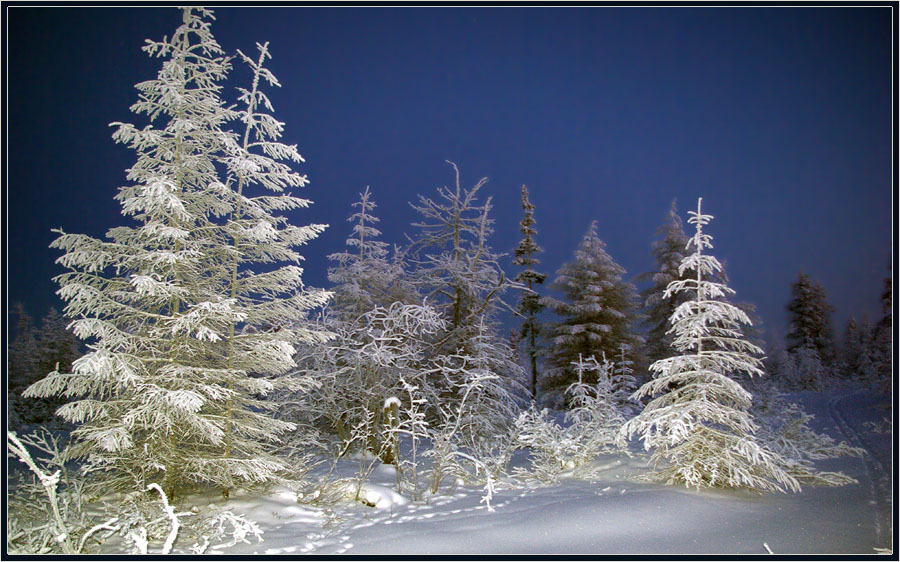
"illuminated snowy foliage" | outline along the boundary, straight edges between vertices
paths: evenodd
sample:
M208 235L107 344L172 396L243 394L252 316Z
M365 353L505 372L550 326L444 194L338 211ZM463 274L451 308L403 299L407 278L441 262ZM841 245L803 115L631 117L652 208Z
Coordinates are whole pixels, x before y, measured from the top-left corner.
M294 367L294 344L326 339L324 334L295 327L295 319L327 300L327 293L303 291L297 247L318 235L323 226L294 227L281 212L304 207L310 202L282 192L286 188L306 185L306 179L278 160L302 161L295 148L277 143L283 126L263 111L272 107L259 88L260 78L278 84L262 65L269 53L263 44L257 61L241 55L253 72L253 88L240 91L244 109L229 109L219 94L232 65L210 32L211 11L185 7L182 25L164 41L148 41L143 50L164 60L156 78L138 84L139 100L131 109L151 120L145 128L117 122L114 139L132 148L138 156L117 196L124 214L135 222L109 230L106 240L61 232L51 246L64 252L57 262L69 271L56 278L76 336L91 342L88 353L73 363L71 372L53 372L26 391L33 396L61 395L73 399L57 413L77 424L67 458L90 457L106 469L101 474L105 489L129 489L163 481L169 497L202 483L228 488L238 484L269 482L291 466L270 454L271 444L294 425L272 418L272 404L259 398L283 386L298 387L312 383L282 376ZM236 119L244 124L241 134L225 128ZM262 186L263 194L249 196L249 188Z
M774 451L760 444L754 436L757 426L748 411L751 405L751 395L733 378L741 373L753 376L762 376L760 349L744 339L740 326L750 322L745 313L724 299L735 292L723 284L705 280L721 271L721 265L714 257L704 254L703 249L712 248L711 237L702 230L712 217L701 212L701 199L688 222L696 225L696 232L689 243L695 251L683 259L678 271L693 270L696 278L670 281L664 295L665 299L689 290L695 297L679 305L671 316L672 348L678 355L657 361L650 366L655 375L634 394L634 398L653 397L641 413L623 426L619 436L620 444L637 433L648 450L652 449L651 462L657 469L653 476L668 483L680 482L690 487L747 487L762 490L800 490L797 480L783 468L784 460Z

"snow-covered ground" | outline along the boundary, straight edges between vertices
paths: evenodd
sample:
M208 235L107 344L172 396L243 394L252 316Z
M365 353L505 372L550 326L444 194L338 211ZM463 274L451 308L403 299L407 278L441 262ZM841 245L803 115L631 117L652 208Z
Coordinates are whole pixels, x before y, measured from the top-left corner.
M646 459L640 451L634 458L612 454L598 460L594 481L565 479L557 485L541 487L510 480L492 499L493 513L486 508L479 488L462 486L449 494L432 496L421 502L409 502L394 492L396 477L392 466L378 466L366 484L365 495L374 508L349 500L327 508L296 503L294 494L284 489L263 497L239 495L226 502L234 511L256 521L264 531L261 542L253 538L226 549L210 549L210 553L237 554L476 554L480 553L535 554L563 553L582 554L704 554L773 553L873 554L892 545L892 439L890 397L863 391L835 391L828 393L805 393L791 397L816 416L814 428L868 450L870 455L821 461L816 465L823 470L839 470L857 479L860 483L836 488L804 486L802 493L762 495L745 491L699 491L638 481L633 478L644 471ZM336 476L351 477L359 464L351 461L337 467ZM513 464L525 461L525 455L517 455Z

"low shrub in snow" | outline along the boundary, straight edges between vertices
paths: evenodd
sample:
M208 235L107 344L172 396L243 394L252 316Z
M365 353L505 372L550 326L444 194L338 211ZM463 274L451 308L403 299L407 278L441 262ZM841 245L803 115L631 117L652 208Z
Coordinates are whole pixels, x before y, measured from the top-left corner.
M198 509L177 513L158 483L153 483L143 490L109 496L90 502L86 492L86 484L97 467L88 462L78 468L70 468L62 457L60 440L47 430L21 436L7 432L7 453L27 466L28 472L11 474L7 483L7 552L11 554L76 554L104 552L104 545L116 543L112 548L134 554L173 553L179 535L186 539L195 539L192 546L180 549L185 552L202 553L211 548L226 548L253 536L259 538L262 532L256 523L226 510L203 516Z
M583 475L591 462L597 455L614 449L616 436L625 419L621 412L614 402L615 394L610 377L613 367L607 359L600 363L593 357L584 360L580 358L572 364L579 380L566 389L566 400L572 407L565 415L565 425L559 425L548 416L546 409L539 411L534 406L519 415L516 422L519 444L529 448L531 455L531 470L517 469L516 475L549 483L556 482L563 473ZM584 383L584 374L589 371L595 372L598 381L595 386Z

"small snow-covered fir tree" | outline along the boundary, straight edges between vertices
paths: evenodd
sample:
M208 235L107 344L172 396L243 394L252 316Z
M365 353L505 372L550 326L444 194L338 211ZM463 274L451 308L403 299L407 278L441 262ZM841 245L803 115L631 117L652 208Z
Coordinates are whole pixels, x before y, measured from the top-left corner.
M837 374L841 376L851 378L859 375L861 361L863 354L869 354L867 349L870 345L872 334L872 327L867 321L857 322L856 317L851 317L846 324L840 358L840 368ZM871 363L871 356L869 360Z
M574 381L575 375L572 365L579 357L614 357L623 343L636 350L643 339L632 331L636 316L636 288L622 278L626 271L605 251L605 245L597 233L597 224L594 220L576 251L573 261L563 265L558 271L552 287L562 293L563 299L547 298L544 303L561 319L547 328L551 344L548 353L549 370L542 383L546 391L561 391Z
M824 365L817 350L811 346L802 346L794 349L789 355L790 361L786 376L788 383L788 387L794 390L821 390L824 382L828 377L829 371Z
M40 327L37 332L37 345L34 366L36 370L32 383L56 370L67 372L71 369L72 364L81 354L77 339L67 327L66 321L55 308L51 307L42 319ZM23 422L45 424L54 420L55 410L65 403L65 399L60 397L26 398L19 395L20 417ZM20 387L19 392L25 389Z
M524 216L520 224L520 229L523 237L515 251L514 264L526 268L517 274L514 280L528 288L520 298L517 311L525 318L520 331L520 336L525 345L530 367L530 389L532 399L536 399L538 375L537 368L537 357L538 353L537 342L539 331L537 316L543 308L540 297L535 290L535 285L543 284L546 278L545 274L535 271L533 266L541 262L534 255L543 251L534 241L535 231L534 206L529 200L527 187L523 184L521 197Z
M892 276L888 275L884 280L884 288L881 296L882 316L874 328L870 353L872 357L873 366L881 382L882 389L886 391L890 390L893 378L893 359L894 355L893 338ZM889 262L889 272L892 272Z
M633 397L653 396L643 411L624 425L619 435L621 443L637 433L647 449L652 449L651 462L656 468L654 476L668 483L681 482L690 487L746 487L762 490L799 490L798 482L782 468L783 460L779 455L759 444L753 435L757 427L749 412L752 397L733 377L743 373L754 377L762 374L759 348L744 339L740 326L749 323L748 315L723 299L734 291L725 285L706 280L721 269L721 264L712 256L703 254L703 250L712 247L711 237L702 230L712 217L702 213L701 200L688 222L696 225L696 232L689 242L695 251L683 260L679 271L690 269L696 273L696 278L671 281L665 293L665 299L681 291L691 291L695 298L679 305L671 317L672 346L677 355L657 361L650 366L656 377L642 386Z
M591 457L598 452L611 448L619 429L624 421L622 414L614 399L614 387L613 378L614 364L604 357L601 363L592 356L585 360L581 357L572 364L578 378L566 391L571 408L566 414L566 418L575 434L579 435L585 449L585 454ZM586 382L588 372L594 373L595 383L591 385Z
M40 372L37 327L32 317L25 309L23 303L15 303L12 313L15 317L13 335L8 339L7 370L7 382L9 390L17 389L23 389L34 381L36 374Z
M532 463L527 472L519 467L513 472L521 477L549 483L556 482L565 472L577 476L592 476L591 462L599 454L608 452L614 448L618 432L625 420L620 408L615 404L612 378L613 364L605 359L599 363L593 356L586 359L580 357L571 365L577 379L565 390L570 407L565 416L566 425L560 425L548 417L547 409L539 411L533 403L531 408L520 414L516 421L518 443L529 448ZM596 384L587 383L587 378L596 379Z
M292 322L305 311L326 301L327 293L302 291L301 268L277 264L301 260L294 248L315 237L322 227L293 227L276 213L307 206L307 201L278 192L307 182L278 159L301 161L296 149L276 142L283 125L257 107L272 108L258 87L261 78L276 83L270 72L261 66L268 53L262 45L259 61L249 60L254 76L252 89L241 91L245 110L231 111L220 97L221 84L232 67L210 31L208 9L183 8L183 24L164 41L148 41L143 50L164 60L156 79L137 84L140 98L131 111L147 115L152 123L142 129L117 122L114 138L139 154L116 198L137 224L110 229L105 240L62 232L52 245L65 253L57 262L70 271L56 278L76 335L91 342L88 353L73 363L71 372L53 372L26 391L33 396L61 395L75 399L57 411L64 419L77 424L66 458L90 458L108 470L98 473L105 491L162 482L170 498L202 483L229 488L239 483L270 482L292 467L269 453L273 443L294 425L274 419L271 405L258 398L282 385L295 386L303 381L278 376L293 368L293 343L326 339L321 333L294 328ZM243 140L223 127L236 117L244 120ZM250 197L243 190L256 183L276 194ZM263 264L264 272L250 270L249 264ZM220 181L219 168L227 170L225 181Z
M627 344L622 343L615 361L611 378L612 392L612 397L615 404L624 411L630 413L633 407L640 404L631 400L631 395L638 389L637 381L633 375L633 361L630 360L628 354L629 349Z
M38 332L38 352L40 360L39 370L43 376L55 369L69 370L73 361L77 359L80 354L78 340L67 327L67 323L56 308L51 307L41 321L41 326Z
M388 307L395 302L416 302L414 290L405 278L402 257L395 252L394 260L389 259L388 244L378 239L382 234L375 225L381 220L373 213L377 206L371 195L370 189L367 185L365 190L353 207L357 209L347 220L353 224L351 236L346 240L346 250L327 256L335 265L328 270L328 280L335 284L332 305L335 319L347 322L353 322L376 306Z

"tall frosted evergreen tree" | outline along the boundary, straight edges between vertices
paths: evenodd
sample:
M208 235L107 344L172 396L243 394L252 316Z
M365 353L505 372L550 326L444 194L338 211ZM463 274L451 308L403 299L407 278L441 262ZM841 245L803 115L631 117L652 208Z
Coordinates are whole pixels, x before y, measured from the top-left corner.
M779 455L759 444L754 436L757 426L749 412L752 396L733 378L742 373L756 377L763 374L761 360L762 350L744 338L740 327L751 323L745 313L724 299L735 292L724 284L707 280L722 269L718 260L702 251L712 247L711 236L703 232L703 228L713 217L702 213L701 200L688 221L697 227L690 243L694 251L682 261L678 272L695 271L695 278L671 281L664 295L667 299L680 292L688 292L692 298L678 306L671 317L672 345L675 355L655 362L650 366L655 376L634 394L634 398L653 397L640 414L626 423L620 433L620 443L638 433L646 449L652 449L651 462L656 468L655 477L667 483L681 482L690 487L748 487L763 490L800 490L797 480L783 469L784 461Z
M787 351L793 353L802 348L808 348L815 351L826 368L832 366L835 359L835 350L830 317L834 309L827 301L825 292L822 286L812 281L809 276L800 271L796 280L792 285L792 298L787 307L789 314L789 328L787 336Z
M548 328L550 343L548 357L552 372L548 373L543 382L544 390L563 390L577 377L571 365L580 358L613 359L618 356L622 343L632 350L641 345L642 339L632 331L636 319L637 297L635 286L622 279L626 271L605 251L605 244L597 235L597 224L594 220L580 243L571 262L564 264L557 272L552 287L562 294L562 299L548 298L544 302L560 319Z
M689 238L684 231L682 221L677 211L676 202L673 200L664 222L657 230L657 234L660 238L652 244L652 253L655 263L654 271L643 274L640 279L651 281L651 285L640 293L645 317L644 323L647 328L645 350L646 361L651 362L670 356L673 336L669 332L669 319L676 308L683 302L690 299L691 295L686 292L676 294L669 298L662 297L671 281L686 279L692 274L689 270L679 275L679 268L688 251L687 246Z
M305 162L296 146L281 143L285 125L274 117L274 109L263 89L263 83L280 88L278 80L265 64L271 57L267 43L256 44L258 53L255 59L238 50L237 54L251 73L251 89L240 88L236 118L243 128L226 136L223 161L228 172L226 189L234 207L223 228L229 245L207 252L212 256L221 251L222 259L212 259L210 269L219 270L219 263L230 261L227 294L235 315L229 320L225 345L226 363L221 382L231 394L224 403L225 449L217 481L228 488L249 480L270 480L280 471L297 470L290 463L271 455L268 450L282 432L293 429L292 425L275 420L272 412L278 408L278 400L260 400L256 395L279 395L286 391L303 391L315 384L306 377L292 372L296 366L294 355L298 345L321 344L331 337L304 321L310 310L327 304L330 293L304 287L299 248L318 236L327 226L322 224L294 225L286 214L310 206L311 202L286 190L308 186L308 178L294 170L293 165Z
M143 128L117 122L114 138L138 153L116 198L136 224L110 229L106 240L61 232L51 246L65 252L57 262L70 271L56 278L76 335L90 342L87 354L75 361L70 372L53 372L27 390L34 396L62 395L75 398L56 412L77 425L66 458L90 458L107 470L100 473L103 489L126 489L161 482L171 496L205 484L223 487L273 481L293 467L270 453L273 444L294 425L273 419L269 402L258 398L283 386L296 387L308 382L284 376L293 366L294 343L325 339L325 335L296 326L296 319L327 300L328 293L303 291L296 247L315 237L323 226L292 227L281 213L307 206L309 202L281 192L286 188L303 186L307 181L280 160L302 161L295 149L277 142L283 125L259 109L272 107L259 88L261 78L277 85L273 74L261 66L268 54L264 45L256 62L240 54L253 72L252 88L240 92L241 109L230 110L220 96L221 84L232 67L210 30L211 11L184 7L182 25L164 41L147 41L146 53L165 59L156 78L138 84L139 100L131 111L147 115L151 123ZM240 118L245 126L238 134L225 129L226 123ZM250 196L250 188L263 187L267 193ZM250 264L260 264L263 271L252 271Z
M520 299L517 310L525 319L520 331L520 336L525 345L530 367L530 387L532 399L536 399L538 378L537 363L537 339L539 335L539 328L537 316L543 308L541 300L535 289L535 285L543 284L546 278L545 274L535 271L534 266L541 262L534 256L542 251L533 238L537 232L534 226L537 222L534 218L534 206L529 200L527 187L523 184L521 198L524 216L520 224L520 232L524 235L515 251L513 263L525 269L519 272L514 280L528 288Z

